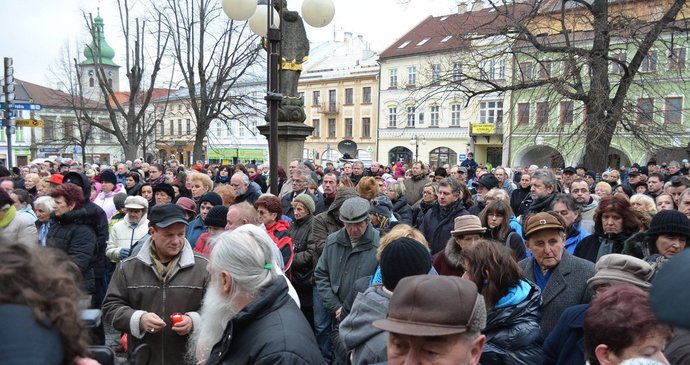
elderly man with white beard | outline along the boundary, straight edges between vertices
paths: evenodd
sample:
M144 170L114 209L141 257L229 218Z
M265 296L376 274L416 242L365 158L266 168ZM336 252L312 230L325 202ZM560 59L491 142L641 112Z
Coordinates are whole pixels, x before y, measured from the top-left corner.
M288 294L288 285L280 275L273 259L272 241L265 231L253 225L244 225L231 232L227 232L217 237L208 268L211 276L211 282L205 295L201 311L201 323L191 342L190 353L196 357L197 363L216 364L324 364L311 328L298 307Z

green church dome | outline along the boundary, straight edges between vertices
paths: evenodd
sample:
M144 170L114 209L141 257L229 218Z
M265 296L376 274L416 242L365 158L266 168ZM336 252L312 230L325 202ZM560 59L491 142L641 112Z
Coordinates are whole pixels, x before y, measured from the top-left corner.
M92 41L89 45L85 46L83 53L85 60L81 65L91 65L96 64L95 59L100 54L100 64L106 66L119 66L112 61L115 55L115 51L106 43L103 27L103 19L98 15L94 18L93 25L93 34ZM99 44L100 46L100 52L96 50Z

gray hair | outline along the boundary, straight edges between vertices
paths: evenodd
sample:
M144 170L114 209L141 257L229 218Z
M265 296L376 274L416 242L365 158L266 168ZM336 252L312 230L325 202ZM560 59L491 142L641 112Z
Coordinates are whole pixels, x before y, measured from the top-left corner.
M542 181L546 188L552 187L556 188L557 182L555 175L550 170L546 169L537 169L531 176L532 179L538 179Z
M457 180L453 178L447 177L439 181L439 188L442 187L450 187L452 193L461 193L462 189L461 185L457 182Z
M55 202L53 197L49 196L40 196L33 202L34 206L43 205L44 208L50 213L52 213L54 209L54 204Z
M235 173L234 176L240 176L243 184L248 186L250 183L249 177L247 175L240 171Z
M223 272L229 273L233 280L231 298L243 294L254 298L279 275L279 269L274 261L272 248L275 244L266 231L256 226L246 224L230 232L223 233L215 239L214 246L210 259L209 268L211 274Z

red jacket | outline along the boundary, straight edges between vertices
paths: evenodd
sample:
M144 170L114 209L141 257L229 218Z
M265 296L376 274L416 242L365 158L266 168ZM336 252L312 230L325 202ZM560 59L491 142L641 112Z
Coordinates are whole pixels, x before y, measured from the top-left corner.
M288 274L290 269L294 255L294 246L291 238L288 234L289 227L289 223L283 220L279 220L270 226L266 227L268 234L276 244L282 254L284 263L284 272Z

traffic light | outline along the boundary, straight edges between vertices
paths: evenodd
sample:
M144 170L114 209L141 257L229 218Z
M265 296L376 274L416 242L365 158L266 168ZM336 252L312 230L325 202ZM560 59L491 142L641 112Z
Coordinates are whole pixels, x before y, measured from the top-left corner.
M9 57L4 57L4 80L3 91L5 95L5 101L9 103L14 100L14 92L15 90L13 72L13 60Z

